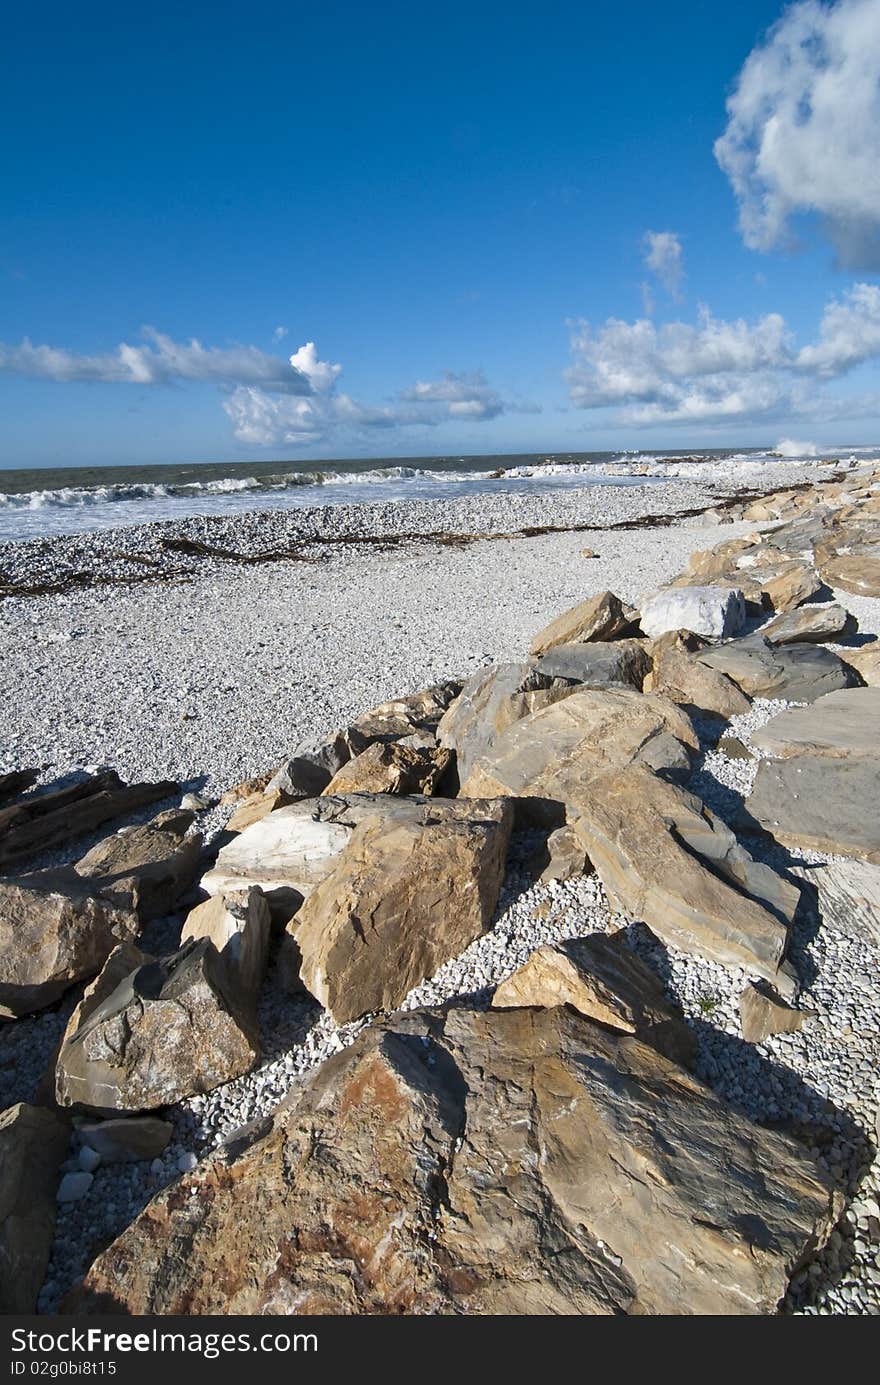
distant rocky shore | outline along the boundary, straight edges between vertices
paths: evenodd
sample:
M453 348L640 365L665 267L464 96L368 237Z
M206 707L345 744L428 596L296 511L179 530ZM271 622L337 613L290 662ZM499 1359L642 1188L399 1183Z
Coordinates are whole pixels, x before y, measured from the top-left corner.
M1 1116L0 1301L5 1311L172 1313L760 1314L880 1312L880 983L880 638L880 472L865 467L753 498L679 484L663 487L663 514L737 528L638 598L588 585L593 549L580 556L582 599L533 630L516 657L461 669L453 651L439 680L329 724L221 793L164 779L125 783L116 770L92 768L53 782L25 755L0 776L0 980L7 1107ZM5 592L18 607L99 587L102 571L124 586L134 564L210 563L210 583L230 564L289 561L272 515L250 522L196 521L0 553ZM305 521L294 545L306 560L360 545L465 544L498 535L509 564L520 540L591 533L598 547L648 519L655 493L649 488L596 495L539 517L520 497L494 509L395 506L363 536L338 509ZM492 592L472 590L492 622Z

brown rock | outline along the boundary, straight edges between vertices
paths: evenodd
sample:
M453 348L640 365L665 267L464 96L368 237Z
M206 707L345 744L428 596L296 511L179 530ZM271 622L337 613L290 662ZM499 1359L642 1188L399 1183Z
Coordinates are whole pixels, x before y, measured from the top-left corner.
M750 857L727 828L696 797L656 777L638 764L593 780L574 823L614 908L644 922L666 943L728 966L748 966L790 992L790 980L779 971L786 945L788 929L799 899L799 890Z
M250 1001L255 1000L266 969L270 937L271 922L269 906L260 887L252 887L246 891L213 896L190 911L181 931L181 940L208 938L223 958L229 978L237 984L241 996Z
M124 829L100 842L74 865L75 873L88 882L91 890L121 907L133 910L142 922L169 914L181 896L189 890L199 874L203 838L198 834L186 836L195 814L188 810L175 810L160 815L146 824Z
M369 1029L312 1075L297 1098L154 1199L118 1240L100 1255L65 1305L66 1311L140 1314L772 1315L785 1292L790 1274L826 1237L840 1209L817 1167L791 1137L751 1124L692 1077L634 1037L608 1032L567 1008L478 1011L459 1007L443 1011L417 1011Z
M828 585L861 596L876 597L880 596L880 557L862 552L834 557L821 564L821 574Z
M547 883L552 880L564 881L573 877L592 872L592 867L582 842L573 828L565 824L550 833L531 859L530 866L531 873L537 877L539 883Z
M747 711L751 705L750 700L733 681L720 671L708 667L696 658L682 644L668 643L654 658L651 690L666 696L676 703L699 712L716 714L726 719Z
M46 1108L20 1103L0 1112L0 1313L11 1315L31 1314L37 1312L37 1297L45 1276L54 1234L59 1166L66 1156L69 1140L69 1123Z
M261 793L266 789L275 771L267 770L246 780L242 781L231 787L222 794L219 801L223 805L239 802Z
M29 1014L55 1002L72 983L95 975L118 943L134 937L140 925L134 912L92 895L73 871L51 871L0 880L0 1013L13 1016Z
M259 1054L258 1041L246 1016L241 1013L222 960L208 939L189 941L173 956L149 961L124 978L104 999L96 996L76 1029L65 1036L56 1067L56 1095L60 1106L78 1106L94 1112L134 1112L158 1108L199 1093L204 1093L250 1070Z
M872 687L880 687L880 640L875 640L856 648L848 648L844 647L837 650L838 656L854 670L865 684Z
M627 947L623 930L611 935L596 935L583 939L569 939L557 945L538 947L521 967L497 986L491 1003L495 1008L570 1006L583 1015L607 1027L636 1036L674 1061L689 1066L696 1054L696 1041L693 1032L685 1025L681 1011L667 1001L662 984L652 970Z
M439 746L420 748L405 746L398 742L375 742L340 769L323 792L327 795L342 793L381 793L399 795L424 794L429 796L435 793L439 781L451 762L452 752Z
M515 722L570 695L572 688L570 683L542 673L530 662L488 665L466 680L459 695L446 711L437 728L437 736L441 745L455 752L459 781L464 782L478 757L490 750L498 736Z
M258 822L279 807L286 805L289 800L280 789L256 792L245 798L226 823L226 831L239 833Z
M609 591L605 591L580 603L555 619L534 638L530 650L531 655L538 656L561 644L612 639L632 623L633 615L623 605L619 598Z
M795 1032L801 1029L809 1012L796 1010L787 1004L767 985L750 983L740 997L739 1006L743 1039L749 1043L760 1043L773 1034Z
M302 956L300 980L340 1024L369 1012L396 1007L412 987L433 974L442 963L456 956L484 931L492 915L502 883L513 814L509 803L437 799L429 802L408 820L392 824L380 816L359 825L331 874L312 891L291 927Z
M177 785L169 781L123 785L115 774L108 774L56 794L34 795L0 813L0 865L20 860L62 842L66 844L93 831L104 823L176 793ZM90 788L87 794L80 793L84 786ZM55 805L48 812L48 803Z
M590 794L590 780L608 770L638 761L654 769L683 772L689 769L689 752L697 750L698 742L691 721L684 712L665 697L628 690L590 691L576 691L563 701L511 726L498 738L489 753L480 758L460 791L466 797L512 796L525 801L517 805L524 815L552 827L561 825L563 812L575 813Z

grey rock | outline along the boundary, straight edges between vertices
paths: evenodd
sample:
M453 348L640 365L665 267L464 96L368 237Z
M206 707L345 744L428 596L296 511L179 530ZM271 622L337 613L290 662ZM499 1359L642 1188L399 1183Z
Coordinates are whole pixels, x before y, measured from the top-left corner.
M760 635L772 645L782 645L807 642L818 643L837 640L854 633L858 628L856 619L839 604L832 602L819 605L803 605L778 615L761 627Z
M710 638L725 638L737 634L744 624L746 612L742 592L735 587L705 586L683 586L661 589L642 602L640 621L642 631L652 639L666 632L682 629Z
M193 811L180 809L162 814L146 824L124 829L100 842L74 865L75 873L88 882L92 892L136 913L142 923L171 913L180 897L189 890L199 874L201 859L202 837L197 834L186 836L194 817Z
M171 1123L156 1117L145 1117L113 1118L102 1121L82 1121L78 1127L79 1134L85 1145L98 1153L104 1163L126 1163L150 1160L162 1154L171 1140L174 1128Z
M0 1312L7 1314L28 1314L36 1312L37 1296L44 1279L54 1233L56 1192L59 1167L67 1152L69 1137L69 1123L47 1108L20 1103L0 1113Z
M777 698L793 701L811 701L828 693L850 686L856 680L853 671L831 650L812 644L795 644L778 647L772 646L758 634L699 652L695 657L706 666L722 672L750 697Z
M752 791L745 804L741 824L746 829L763 829L784 845L834 854L849 855L880 863L880 817L875 810L880 797L880 757L856 757L836 758L821 754L804 753L782 760L761 760Z
M753 743L772 757L783 758L808 753L831 758L874 757L880 759L880 688L854 688L828 694L816 699L810 706L787 709L772 718L752 735Z
M645 677L651 670L651 660L643 642L635 639L622 639L615 641L600 641L559 645L539 659L536 669L539 674L591 688L628 687L641 691Z
M515 722L568 696L572 690L570 682L539 671L532 660L527 662L488 665L466 680L459 695L450 706L439 723L437 733L440 745L455 752L459 782L465 781L479 757L491 750L498 736Z

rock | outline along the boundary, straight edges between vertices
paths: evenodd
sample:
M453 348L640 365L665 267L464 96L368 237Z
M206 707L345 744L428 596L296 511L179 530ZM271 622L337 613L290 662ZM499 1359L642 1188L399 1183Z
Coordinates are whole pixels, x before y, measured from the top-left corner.
M223 958L229 978L237 984L241 997L254 1003L267 966L271 924L269 905L261 889L255 886L243 891L213 896L193 909L188 915L181 932L181 943L191 939L208 938Z
M226 823L226 830L230 832L242 832L248 827L261 820L277 808L286 805L289 800L280 789L256 792L245 798Z
M376 812L376 802L385 799L384 813L393 811L391 797L376 795L348 795L303 800L278 809L243 831L219 852L214 866L201 880L201 888L211 895L230 893L258 885L266 895L274 916L284 921L291 917L311 891L330 871L361 818Z
M365 750L347 762L336 774L322 793L326 794L371 792L400 795L423 794L430 796L436 792L438 782L448 768L452 758L451 751L438 747L412 748L397 742L374 742Z
M269 770L236 784L222 794L219 801L221 805L240 802L264 791L273 777L274 771Z
M642 630L650 637L656 637L668 631L684 629L705 637L724 638L737 634L745 622L745 606L741 590L714 586L685 586L663 588L642 602L640 622Z
M197 813L206 810L213 806L217 800L201 794L193 792L188 792L181 797L181 809Z
M773 1314L794 1268L824 1242L840 1208L823 1175L793 1137L753 1125L690 1075L632 1036L610 1033L563 1006L550 1009L416 1011L371 1028L309 1076L300 1094L229 1147L225 1157L203 1162L174 1187L160 1191L121 1236L97 1258L63 1307L74 1313L320 1315L718 1315Z
M773 576L766 573L761 574L761 589L765 600L764 604L769 604L773 610L780 613L790 611L805 602L815 600L822 592L822 583L812 566L805 563L781 564Z
M81 1146L77 1159L80 1170L85 1172L92 1173L99 1167L102 1161L99 1153L88 1145Z
M880 863L880 820L874 808L880 798L880 757L854 755L837 758L824 754L801 753L783 760L761 759L751 794L746 802L740 824L744 830L763 829L783 845L836 854L856 856Z
M693 795L656 777L638 764L593 780L581 805L574 825L615 909L647 924L666 944L728 966L746 966L790 993L791 981L780 973L790 923L799 901L799 891L768 867L752 860L727 827Z
M34 768L24 770L7 772L0 774L0 804L20 794L32 786L38 780L40 771Z
M880 688L854 688L828 694L817 699L810 706L789 708L778 714L751 735L753 744L773 757L784 758L808 753L835 758L862 756L880 759Z
M724 736L718 741L717 750L729 759L750 761L755 758L751 751L737 736Z
M801 877L816 889L820 919L823 924L845 936L875 945L880 944L880 866L862 861L838 859L819 863L795 864L791 866L792 873Z
M773 647L759 633L702 651L694 657L704 665L722 672L750 697L799 701L812 701L826 693L847 687L854 681L852 672L831 650L812 644L795 644Z
M592 866L581 841L572 827L566 824L549 833L546 840L535 853L530 863L530 872L538 878L539 883L547 883L552 880L563 881L592 871Z
M114 1118L103 1121L84 1121L79 1126L79 1135L86 1145L98 1153L104 1163L124 1163L150 1160L160 1155L170 1142L174 1128L171 1123L158 1118L146 1117Z
M644 679L651 669L651 660L643 642L632 638L608 642L575 643L556 646L538 661L536 671L551 678L585 686L589 688L628 687L641 691Z
M723 673L700 662L687 648L683 641L668 644L654 656L650 689L695 712L714 714L726 719L749 710L750 700L733 681Z
M0 1112L0 1311L4 1314L31 1314L37 1312L37 1297L45 1276L54 1234L56 1192L59 1167L67 1152L69 1139L68 1122L47 1108L19 1103Z
M869 686L876 687L880 686L880 640L875 640L856 648L841 648L836 651L841 659L852 668L863 682Z
M195 815L189 810L177 810L162 814L144 825L127 828L100 842L75 864L74 871L88 883L92 891L123 908L134 910L142 923L171 913L180 897L190 889L200 871L202 835L186 835Z
M489 751L500 734L515 722L568 696L572 690L570 683L542 673L530 662L488 665L466 680L459 695L444 714L437 728L438 743L455 752L459 782L464 782L479 756Z
M556 618L534 638L530 650L532 656L540 656L558 645L595 640L607 641L622 633L633 620L633 615L613 593L607 590L580 603Z
M491 1003L495 1008L570 1006L591 1020L624 1033L633 1034L671 1059L686 1066L693 1062L696 1052L696 1037L683 1021L683 1014L666 1000L663 985L649 967L627 947L623 930L614 934L567 940L555 946L539 946L519 969L497 986Z
M291 927L302 956L300 979L340 1025L373 1011L394 1009L410 990L467 947L488 926L502 885L513 814L507 801L435 800L419 805L407 821L391 822L379 815L360 823L331 874L312 891Z
M801 1029L808 1012L797 1010L788 1005L765 984L751 982L740 996L739 1005L743 1039L749 1043L760 1043L773 1034L795 1032Z
M880 555L875 556L862 552L854 554L835 556L820 564L820 572L826 583L831 587L841 589L856 595L876 598L880 596Z
M134 937L140 927L136 915L129 909L117 907L111 901L94 897L73 871L52 871L0 879L0 1013L17 1017L50 1006L75 982L95 975L118 943Z
M589 548L584 548L581 552L581 557L589 559L595 559L600 556L598 552Z
M171 956L147 962L125 977L106 997L91 1005L74 1031L65 1035L56 1070L56 1096L60 1106L79 1106L93 1112L135 1112L153 1109L208 1091L249 1071L258 1056L258 1042L247 1017L240 1012L222 959L208 939L192 940Z
M804 605L776 616L760 629L760 635L773 646L804 642L818 642L833 641L856 632L857 623L850 613L837 603L832 602L819 605Z
M812 564L779 549L780 535L777 529L773 534L773 544L765 542L757 535L722 542L711 549L691 555L685 573L671 585L678 587L693 587L701 584L739 589L748 604L759 609L771 606L777 611L786 610L819 596L822 589L822 581ZM797 554L811 546L808 536L801 533L792 546L792 553Z
M689 752L697 751L698 739L688 716L665 697L628 690L576 691L561 702L509 727L477 762L461 790L462 797L516 797L521 815L551 828L562 825L565 811L576 814L582 802L590 796L590 780L609 770L637 761L654 769L674 773L689 773Z
M90 1190L94 1177L92 1173L84 1171L67 1172L61 1180L57 1192L56 1198L59 1203L73 1202L82 1200Z
M67 790L32 796L0 812L0 866L43 851L61 842L66 844L93 831L105 822L175 794L178 785L170 781L124 785L115 774L108 773Z
M460 691L462 684L457 679L448 681L399 699L384 703L366 712L347 728L340 729L321 739L300 745L269 781L268 790L281 790L289 801L320 795L343 765L377 741L394 741L416 732L436 729L443 713Z

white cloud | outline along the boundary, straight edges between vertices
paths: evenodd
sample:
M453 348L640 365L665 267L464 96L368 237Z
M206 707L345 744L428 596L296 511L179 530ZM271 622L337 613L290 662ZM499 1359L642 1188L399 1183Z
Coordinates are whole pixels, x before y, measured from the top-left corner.
M279 325L274 329L273 338L276 342L281 340L289 334L287 327Z
M313 380L323 371L339 370L308 359L299 364L263 352L252 346L234 346L230 348L205 348L196 338L181 344L152 328L143 328L144 345L121 344L111 353L89 355L43 345L34 345L26 337L20 345L0 344L0 370L60 382L79 381L151 385L187 381L208 381L223 385L256 384L287 394L308 395L314 387ZM309 345L295 354L299 356L313 346Z
M716 319L702 306L696 323L671 322L658 326L647 318L629 322L611 318L595 331L586 321L574 324L571 341L573 364L566 373L572 402L583 409L621 408L620 422L635 424L718 422L788 416L835 417L860 407L858 401L831 398L824 393L821 382L842 376L860 364L880 358L880 288L859 283L842 298L826 305L816 342L799 348L782 315L768 313L754 321Z
M666 231L662 232L646 231L643 240L643 256L645 264L674 300L680 299L683 276L683 250L677 233ZM642 286L645 293L646 286Z
M485 419L497 417L508 407L495 390L488 385L482 372L477 371L469 374L446 371L439 381L420 381L400 393L400 399L415 405L441 405L440 409L424 413L424 420L439 421L445 415L451 418L462 417ZM418 415L413 413L413 421L417 420Z
M880 268L880 7L877 0L841 0L831 5L805 0L790 7L746 60L728 104L728 125L715 145L716 158L732 184L740 209L740 227L747 246L766 251L789 240L791 218L806 212L820 216L843 264L851 268Z

